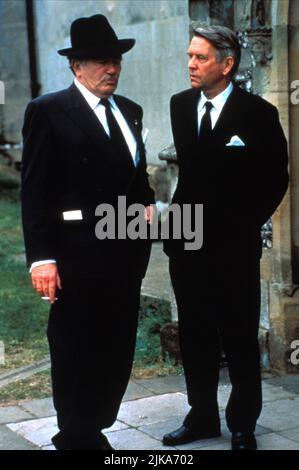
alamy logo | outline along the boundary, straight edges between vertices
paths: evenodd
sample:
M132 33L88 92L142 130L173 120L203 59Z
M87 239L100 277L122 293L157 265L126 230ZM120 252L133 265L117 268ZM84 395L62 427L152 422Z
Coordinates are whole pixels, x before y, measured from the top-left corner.
M4 82L0 81L0 104L5 104L5 87Z
M293 91L292 91L290 95L290 99L291 103L295 105L299 104L299 80L295 80L293 81L292 81L290 86Z
M126 206L126 196L118 196L117 211L113 205L105 203L98 205L95 211L95 215L102 217L97 223L95 229L96 237L101 240L108 239L146 239L157 240L159 237L159 231L158 214L155 208L155 205L151 205L153 217L149 226L145 218L145 206L137 203ZM184 249L188 251L195 250L199 250L203 244L203 204L173 204L169 206L166 216L161 223L161 228L160 239L165 240L172 239L177 240L184 239Z
M295 350L291 353L290 360L291 364L294 365L298 365L299 363L299 340L293 340L290 346L292 350L293 349Z

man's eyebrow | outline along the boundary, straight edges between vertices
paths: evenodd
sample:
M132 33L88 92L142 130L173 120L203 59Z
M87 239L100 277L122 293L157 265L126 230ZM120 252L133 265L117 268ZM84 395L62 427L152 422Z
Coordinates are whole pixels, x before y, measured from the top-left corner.
M191 51L187 51L186 54L189 56L194 55L201 58L208 58L208 55L207 54L199 53L192 53Z

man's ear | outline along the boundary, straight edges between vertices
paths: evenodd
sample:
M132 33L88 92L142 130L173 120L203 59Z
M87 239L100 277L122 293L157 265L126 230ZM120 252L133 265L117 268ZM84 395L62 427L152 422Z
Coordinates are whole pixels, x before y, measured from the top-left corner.
M229 56L224 59L224 65L223 72L222 72L224 76L227 76L231 71L235 62L235 59L231 56Z
M78 77L78 71L80 74L81 66L81 62L78 60L73 60L71 64L71 67L76 77L77 75Z

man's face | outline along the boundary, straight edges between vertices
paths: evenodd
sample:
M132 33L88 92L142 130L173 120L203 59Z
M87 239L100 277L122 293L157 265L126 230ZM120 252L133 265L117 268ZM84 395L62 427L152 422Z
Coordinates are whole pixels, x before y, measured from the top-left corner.
M91 92L100 98L108 97L113 94L117 86L119 77L121 70L121 59L117 58L110 58L106 59L100 59L88 60L83 62L75 61L73 68L77 79Z
M233 59L230 57L225 59L218 63L216 55L216 51L212 44L207 40L205 38L194 36L189 46L187 53L189 57L188 65L192 87L196 88L200 88L205 92L213 91L218 92L224 87L229 79L228 76L230 70L233 64Z

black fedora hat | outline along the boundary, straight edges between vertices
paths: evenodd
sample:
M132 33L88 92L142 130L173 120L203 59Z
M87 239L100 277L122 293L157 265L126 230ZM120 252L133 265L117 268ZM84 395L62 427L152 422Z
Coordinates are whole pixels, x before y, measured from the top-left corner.
M63 56L86 58L97 58L113 56L119 56L128 51L135 45L135 39L119 39L105 16L100 14L76 19L71 25L70 34L72 47L64 49L58 50L58 53Z

